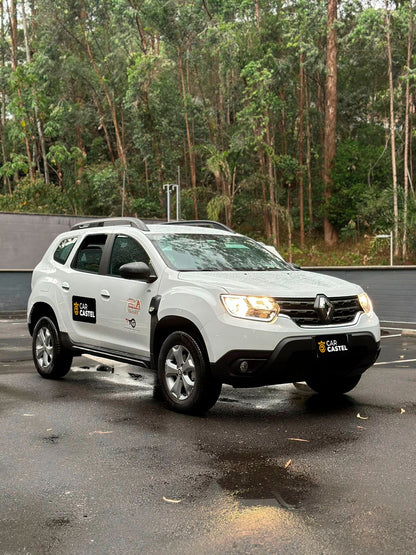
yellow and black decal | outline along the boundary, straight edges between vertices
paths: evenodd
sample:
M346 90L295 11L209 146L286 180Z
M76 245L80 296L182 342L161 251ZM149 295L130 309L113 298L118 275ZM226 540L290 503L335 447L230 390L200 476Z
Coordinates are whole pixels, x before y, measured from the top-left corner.
M334 336L322 337L316 338L316 344L318 352L318 357L344 354L348 353L349 349L348 343L348 339L347 335L336 335Z
M74 296L72 298L72 316L74 321L86 322L96 324L96 300L93 298Z

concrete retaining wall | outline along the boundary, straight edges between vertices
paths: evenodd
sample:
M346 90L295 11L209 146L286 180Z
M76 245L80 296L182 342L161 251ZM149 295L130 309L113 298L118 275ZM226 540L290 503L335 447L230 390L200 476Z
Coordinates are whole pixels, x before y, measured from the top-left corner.
M87 217L28 214L0 213L0 270L31 270L35 267L54 238L59 234L68 230L78 222L87 220Z
M328 268L320 267L309 268L313 270L358 284L368 293L372 300L377 314L381 320L388 322L416 323L416 266L396 266L390 267L383 266L379 267L334 267Z

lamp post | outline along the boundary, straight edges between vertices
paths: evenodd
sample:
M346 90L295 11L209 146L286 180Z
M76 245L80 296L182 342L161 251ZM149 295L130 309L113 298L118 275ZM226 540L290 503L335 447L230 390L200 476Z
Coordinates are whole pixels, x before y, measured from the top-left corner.
M390 239L390 266L393 266L393 233L391 230L390 234L383 234L377 235L376 234L375 239L383 238L387 238Z
M178 184L167 184L163 185L163 189L165 189L167 194L167 221L170 222L170 217L171 201L170 196L172 192L176 189L176 221L179 221L180 213L180 185Z

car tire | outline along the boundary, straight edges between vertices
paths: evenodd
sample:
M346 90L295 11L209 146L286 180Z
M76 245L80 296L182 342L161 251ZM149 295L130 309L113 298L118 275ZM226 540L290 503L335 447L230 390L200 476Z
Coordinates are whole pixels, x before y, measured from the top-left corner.
M196 339L188 333L181 331L170 334L163 343L158 358L158 383L162 397L170 408L175 411L190 414L196 414L203 413L210 409L217 401L221 391L222 384L214 380L210 373L206 355Z
M305 380L308 386L317 393L325 395L338 395L346 393L352 390L359 382L361 378L361 375L356 375L352 376L349 376L333 378L315 376Z
M57 325L50 317L43 317L38 320L35 326L33 334L32 347L33 360L37 371L42 377L50 379L57 379L61 378L67 374L71 367L73 357L71 351L65 348L62 343Z

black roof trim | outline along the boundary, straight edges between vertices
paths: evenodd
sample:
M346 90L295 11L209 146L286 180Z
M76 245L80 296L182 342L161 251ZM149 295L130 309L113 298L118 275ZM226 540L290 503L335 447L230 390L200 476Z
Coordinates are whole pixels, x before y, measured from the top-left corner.
M149 231L148 226L141 220L137 218L122 217L120 218L109 218L93 220L82 222L72 226L71 230L75 230L91 228L111 226L118 226L116 225L134 227L143 231Z
M236 232L224 224L216 221L208 220L179 220L177 221L164 222L163 225L183 225L199 227L204 227L223 230L228 232L235 233Z

